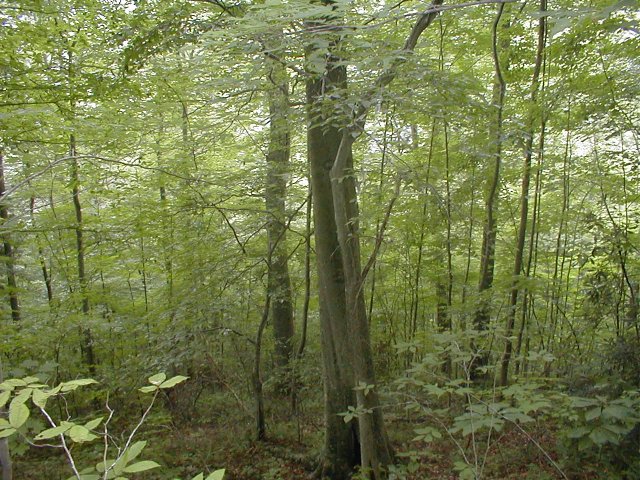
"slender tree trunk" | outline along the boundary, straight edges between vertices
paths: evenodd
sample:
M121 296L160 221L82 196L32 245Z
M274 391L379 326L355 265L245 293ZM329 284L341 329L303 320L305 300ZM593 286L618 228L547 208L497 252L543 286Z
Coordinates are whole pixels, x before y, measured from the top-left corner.
M47 295L48 303L51 307L53 300L53 294L52 283L49 270L47 266L42 245L40 239L39 235L37 236L38 250L38 260L42 274L46 289ZM30 201L30 218L33 225L35 225L35 202L36 200L34 196L31 196Z
M512 342L511 338L515 321L523 262L529 209L529 190L531 175L531 164L533 149L534 128L536 115L533 113L537 100L543 61L543 57L546 39L546 17L544 13L546 9L546 0L540 0L540 14L538 29L538 42L533 77L531 87L531 110L528 130L526 135L520 201L520 217L516 243L516 248L514 261L513 282L511 289L510 300L505 331L505 349L502 358L500 376L500 385L506 386L508 382L508 373L512 349ZM541 139L545 133L540 132Z
M261 364L262 338L268 319L271 300L269 293L267 293L261 320L256 337L255 346L255 351L254 368L252 382L254 391L256 431L256 440L261 441L266 439L266 427L264 407L263 384L261 372Z
M426 232L425 233L428 198L426 192L427 188L425 188L425 196L422 207L422 215L420 227L420 234L417 247L418 251L415 267L413 282L411 309L411 323L410 340L413 341L418 329L418 322L420 307L420 291L422 271L425 240ZM409 360L411 360L413 356L410 351L406 353L409 355Z
M76 142L75 137L72 133L69 140L69 156L72 157L71 174L72 195L75 214L76 254L77 268L77 274L81 299L81 310L86 322L90 312L90 304L87 289L87 282L85 268L85 247L83 217L83 213L80 200L79 187L79 166L76 158ZM92 332L88 326L82 324L81 329L81 350L84 364L89 368L91 374L95 375L95 358L93 344Z
M80 198L79 181L79 166L77 158L77 147L75 133L70 133L68 147L71 160L71 166L70 181L75 215L76 255L77 276L81 300L81 308L84 323L89 320L90 306L87 288L87 282L85 268L85 248L83 214ZM76 110L75 88L76 72L74 65L75 60L73 53L75 46L75 40L69 44L67 51L67 76L69 96L69 119L73 126ZM80 346L83 363L88 367L91 375L95 375L95 360L92 333L88 325L84 324L80 326Z
M445 161L445 186L446 196L445 205L446 239L445 243L446 263L447 267L446 274L446 285L443 291L443 295L446 316L443 320L442 324L445 331L452 331L452 324L451 311L453 292L453 266L452 262L453 258L452 247L452 219L451 214L452 210L451 193L451 169L449 139L449 127L446 110L442 112L443 120L444 147ZM440 20L439 25L440 29L439 64L440 71L444 71L444 44L445 32L442 20ZM451 368L451 362L447 355L445 366L445 372L450 374Z
M452 210L451 197L450 163L449 146L449 141L448 124L445 115L444 124L445 160L445 175L446 197L446 262L447 268L445 298L447 310L447 315L446 330L451 332L452 326L452 320L450 315L450 311L452 306L453 290L453 263L452 240L452 227L451 214Z
M313 196L310 182L309 182L307 201L306 217L305 240L305 274L304 272L305 286L302 316L301 338L296 354L297 358L301 358L304 352L306 346L308 322L308 316L311 293L311 256L312 250L311 245L312 229L311 225L312 221L312 200Z
M568 212L570 205L570 178L571 144L572 138L570 125L572 113L572 98L569 96L567 111L565 149L563 157L562 178L563 191L562 194L562 206L556 239L554 259L554 266L551 285L550 286L551 292L549 296L550 302L547 309L549 316L549 330L547 342L547 348L551 350L555 342L556 333L559 321L561 298L563 285L565 257L567 237L565 230ZM549 375L551 366L548 362L544 368L544 375Z
M477 331L483 331L487 329L490 321L491 300L490 295L493 284L497 227L497 206L501 164L502 160L503 110L506 85L502 73L499 55L499 47L503 42L498 43L498 27L504 11L504 3L498 6L498 12L492 26L492 41L494 68L493 101L496 117L490 128L490 138L494 148L494 161L488 176L488 186L485 204L485 218L478 289L480 297L474 318L474 326ZM476 379L483 377L479 369L488 363L488 352L479 350L474 341L473 347L475 358L470 369L471 378Z
M353 168L352 147L354 137L349 129L344 129L334 163L330 171L335 220L338 241L342 254L348 337L351 341L348 359L352 361L354 367L357 405L360 412L358 419L361 461L361 467L374 479L383 478L385 467L392 461L392 453L387 439L377 393L374 387L376 385L370 341L369 329L363 292L363 276L360 262L359 215Z
M290 143L289 120L289 95L288 76L284 66L278 62L272 60L269 64L269 79L272 84L268 91L270 118L270 127L265 194L266 207L268 216L267 221L268 249L271 260L268 276L268 291L271 298L271 319L274 331L275 349L275 359L277 367L287 367L292 356L294 328L292 294L288 265L288 254L286 242L286 219L285 204L287 177L289 169Z
M536 170L534 194L534 203L532 211L532 216L531 229L529 237L529 246L527 258L527 262L524 273L526 278L530 278L534 261L534 257L536 253L538 230L542 174L543 158L544 134L546 130L546 121L543 119L541 127L541 133L539 141L537 166ZM516 357L520 356L522 348L523 339L526 335L525 342L528 346L529 338L529 328L530 318L533 314L534 302L534 298L531 292L525 288L522 304L521 322L516 347ZM515 374L519 376L522 361L518 360L515 366Z
M12 320L15 322L19 322L21 318L21 313L17 287L15 268L15 254L13 246L8 233L3 235L3 254L5 258L7 275L7 290ZM5 224L9 218L9 211L4 199L2 198L6 191L4 171L4 151L0 146L0 217Z
M420 304L420 300L419 296L421 280L424 248L426 223L429 200L429 187L431 168L433 155L436 126L436 119L433 119L430 137L425 179L424 198L421 214L420 229L420 234L418 242L418 253L414 278L414 297L412 303L413 307L412 314L412 338L414 338L418 328L418 317Z
M390 113L387 111L385 118L385 124L383 138L382 150L379 174L379 180L377 196L377 202L381 203L384 184L388 142L388 129L390 121ZM368 320L371 322L374 304L376 283L377 261L374 261L371 271L371 279L370 298L368 310ZM381 225L381 220L379 216L376 220L376 226L375 235L378 239ZM391 136L394 134L391 131Z
M299 383L297 369L300 360L303 356L307 341L308 321L308 317L311 293L311 256L312 250L311 246L312 228L312 194L311 185L309 182L308 191L306 213L305 244L305 257L304 284L305 284L301 326L300 342L295 354L295 360L291 377L291 400L292 412L296 419L298 426L298 441L302 442L302 433L299 420L298 389Z

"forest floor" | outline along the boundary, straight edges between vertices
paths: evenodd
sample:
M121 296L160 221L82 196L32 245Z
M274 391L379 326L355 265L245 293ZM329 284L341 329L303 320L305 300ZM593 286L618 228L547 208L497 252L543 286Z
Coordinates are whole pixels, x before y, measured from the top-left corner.
M302 480L311 478L321 452L322 440L321 416L318 411L306 412L303 418L284 417L284 407L279 415L270 417L271 434L264 442L251 439L251 420L239 411L209 419L208 423L201 418L191 422L166 421L171 417L167 411L156 412L142 430L139 438L149 441L143 457L154 460L167 467L136 475L135 479L192 479L197 473L226 468L225 480ZM546 425L538 425L525 431L514 428L494 434L487 449L486 438L476 438L475 449L470 436L467 444L457 444L447 437L428 443L413 440L416 423L405 419L391 419L389 429L403 475L395 478L410 480L450 480L466 478L456 470L455 462L461 459L460 448L464 450L470 463L475 464L475 456L482 479L503 480L550 480L563 478L550 461L557 461L555 433ZM61 452L54 452L49 449L28 448L14 457L15 478L21 480L68 480L70 471ZM609 479L606 472L598 472L597 466L582 465L581 469L566 476L573 480ZM84 467L101 457L99 445L87 445L77 451L78 463Z

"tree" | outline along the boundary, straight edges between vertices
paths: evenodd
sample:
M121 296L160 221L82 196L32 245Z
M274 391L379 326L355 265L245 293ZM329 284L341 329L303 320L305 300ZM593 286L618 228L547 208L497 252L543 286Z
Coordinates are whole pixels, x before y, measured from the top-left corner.
M500 3L492 28L492 47L494 70L494 78L492 92L492 107L495 112L495 118L490 121L489 136L493 150L492 155L493 161L488 170L485 204L485 218L483 234L478 291L480 296L479 304L474 317L474 325L477 331L483 331L488 328L491 310L491 293L494 277L497 224L498 197L502 162L503 127L503 112L506 89L500 58L500 47L504 42L499 42L498 35L498 29L505 7L505 3ZM488 362L488 352L477 351L471 369L471 378L479 378L483 376L479 368L486 366ZM474 350L478 348L474 344Z
M507 386L509 366L513 347L513 343L510 338L514 327L520 287L520 276L523 272L523 266L529 207L529 193L530 189L535 121L536 117L533 113L537 101L544 56L544 51L546 39L546 0L541 0L539 12L540 16L538 27L538 40L530 97L532 113L529 114L528 124L524 146L524 158L522 176L520 202L520 215L514 261L513 282L511 290L509 308L505 331L505 348L502 359L500 375L500 385ZM544 131L541 131L539 148L543 146ZM544 119L542 123L544 127Z
M308 25L316 35L316 42L309 45L306 52L309 69L306 90L309 121L307 137L314 206L315 232L320 299L321 327L325 376L325 419L326 425L324 474L336 479L347 478L358 463L371 478L382 479L393 455L387 437L377 392L364 295L364 282L370 263L362 270L359 233L359 213L353 166L353 144L362 133L372 98L361 99L351 108L339 102L331 102L331 98L344 98L347 85L347 70L339 55L341 26L340 13L339 9ZM442 2L435 0L433 7L419 17L403 47L405 53L413 51L421 34L433 21ZM381 90L397 76L397 68L405 57L399 56L393 60L392 66L382 73L374 87ZM338 415L354 405L354 388L358 415L358 432L350 425L344 425ZM317 45L329 45L326 53ZM327 100L330 108L327 114Z
M288 179L290 150L289 89L288 72L283 64L272 59L267 61L269 85L267 92L269 107L269 139L267 156L267 171L265 185L265 200L267 212L268 261L268 288L271 301L271 316L274 332L276 365L286 368L292 356L294 327L291 283L289 275L288 260L289 254L286 241L287 219L285 207L286 189Z

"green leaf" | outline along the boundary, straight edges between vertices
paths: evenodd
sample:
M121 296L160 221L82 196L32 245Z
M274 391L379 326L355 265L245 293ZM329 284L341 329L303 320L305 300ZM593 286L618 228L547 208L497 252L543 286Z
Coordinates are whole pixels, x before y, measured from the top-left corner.
M51 394L43 392L42 390L36 389L34 391L33 389L32 399L33 403L37 406L44 409L46 405L46 403Z
M16 387L22 387L27 386L27 383L20 379L9 379L0 384L0 388L4 390L9 389L7 390L12 390Z
M98 472L103 473L106 469L108 467L112 466L116 461L116 459L107 459L104 461L102 461L97 464L95 468Z
M207 479L205 480L223 480L223 478L225 473L225 469L220 469L213 472L205 478Z
M434 384L427 384L423 386L423 388L427 393L434 395L437 397L439 397L445 393L446 393L446 391L438 386Z
M602 412L603 418L609 419L626 420L630 419L631 420L635 419L635 414L634 410L628 407L622 405L612 404L606 407Z
M91 433L88 429L83 426L79 425L74 425L66 432L73 442L79 443L88 442L98 438L97 436Z
M510 407L500 411L500 415L505 419L515 423L523 423L532 422L535 420L529 416L524 413L519 409Z
M43 440L52 438L62 434L69 430L73 425L62 425L45 430L36 435L34 439L37 440Z
M568 435L568 438L576 439L581 438L586 436L590 433L592 429L591 427L582 426L574 429L568 432L567 437Z
M14 434L17 430L14 428L8 428L0 430L0 439L8 437Z
M26 388L22 390L14 397L13 401L12 399L12 404L23 404L27 402L31 396L33 391L34 390L30 388Z
M11 391L10 390L6 390L1 393L0 394L0 408L4 407L8 401L11 395Z
M145 460L147 461L141 461L132 465L125 467L123 471L127 473L136 473L146 471L151 469L160 467L160 465L153 461Z
M166 374L164 373L159 373L157 374L152 376L148 378L149 383L153 384L154 385L158 385L158 386L163 383L166 379Z
M142 387L138 390L141 391L143 393L148 393L156 391L161 387L154 385L150 385L152 386L148 386Z
M202 473L199 474L192 478L192 480L204 480L204 477Z
M619 437L612 432L604 428L600 427L596 427L589 435L589 437L596 445L601 446L607 443L618 444L619 442Z
M104 417L99 417L99 418L92 420L86 423L84 426L87 430L93 430L102 422L103 418Z
M584 408L589 407L596 406L600 404L597 400L589 398L579 397L571 397L572 406L575 408Z
M423 441L430 442L434 440L434 439L438 439L442 438L442 434L434 427L426 427L422 428L415 429L415 433L418 435L412 441Z
M600 407L596 407L589 410L585 413L585 421L590 422L595 419L600 417L602 413L602 409Z
M147 443L146 441L138 441L131 445L125 453L127 459L126 463L130 462L139 456L145 447Z
M93 384L97 384L98 382L92 379L79 379L71 381L63 382L60 386L61 392L67 392L75 390L79 387L88 385Z
M17 429L21 427L26 421L30 417L30 412L28 408L24 403L16 402L17 396L12 402L9 409L9 422L13 428Z
M179 376L175 376L170 379L163 382L160 386L161 389L167 389L172 387L188 379L188 377L177 375Z
M613 433L618 436L622 436L627 434L631 431L633 427L631 426L625 426L614 424L606 424L601 427L612 432Z

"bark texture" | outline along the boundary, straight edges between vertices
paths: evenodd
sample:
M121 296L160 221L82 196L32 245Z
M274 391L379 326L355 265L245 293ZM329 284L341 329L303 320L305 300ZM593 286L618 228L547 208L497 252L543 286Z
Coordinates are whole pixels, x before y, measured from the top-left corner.
M347 69L336 54L340 40L339 11L307 27L318 36L323 36L322 42L311 42L307 50L307 61L310 68L306 88L309 127L307 136L312 188L320 304L320 316L325 377L325 410L326 424L325 453L322 474L334 480L348 479L358 463L364 474L375 480L386 478L386 467L391 463L393 455L386 434L382 412L378 398L364 297L364 280L372 262L362 270L359 231L359 210L353 167L353 144L363 131L367 113L376 92L385 87L396 77L398 66L407 58L401 54L378 78L370 95L351 108L338 100L344 97L347 81ZM404 45L405 52L413 51L421 34L435 18L440 0L435 0L431 9L419 17ZM355 405L357 410L357 429L354 421L345 423L339 415ZM317 45L329 43L329 54L318 50ZM322 68L318 69L318 59L323 59Z

